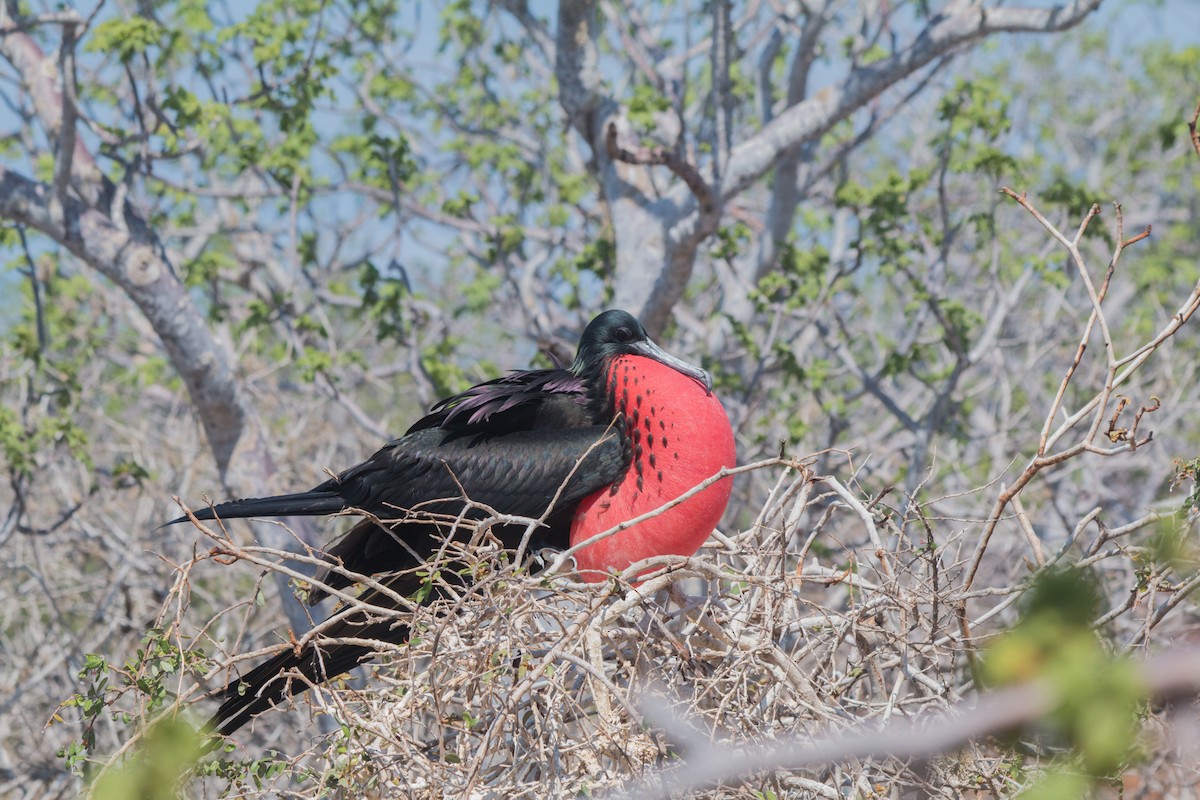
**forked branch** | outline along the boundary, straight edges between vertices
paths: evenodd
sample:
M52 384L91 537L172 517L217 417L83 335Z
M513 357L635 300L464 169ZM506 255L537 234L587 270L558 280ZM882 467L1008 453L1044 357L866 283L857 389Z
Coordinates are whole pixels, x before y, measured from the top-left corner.
M963 592L969 591L975 580L992 535L1010 503L1039 472L1087 452L1108 455L1130 451L1149 440L1149 436L1139 439L1135 432L1143 414L1159 409L1157 398L1138 413L1132 428L1117 433L1116 421L1123 406L1114 415L1107 434L1112 442L1122 444L1120 448L1102 449L1094 443L1103 426L1112 394L1153 351L1175 332L1194 311L1200 301L1200 282L1182 308L1161 333L1135 351L1136 363L1117 356L1102 305L1107 294L1117 265L1125 248L1150 236L1150 227L1129 239L1125 239L1123 214L1120 204L1114 204L1116 219L1116 242L1099 289L1094 283L1080 248L1080 242L1089 225L1100 212L1099 205L1093 205L1085 215L1073 236L1068 237L1044 216L1025 195L1004 186L1001 191L1022 206L1066 249L1088 293L1092 308L1073 359L1066 371L1043 424L1036 453L1014 484L999 494L964 577ZM1104 385L1089 402L1051 434L1051 429L1064 401L1067 389L1084 357L1091 334L1098 324L1104 344L1106 367ZM1060 439L1090 412L1091 424L1086 434L1073 446L1054 453L1048 452ZM964 635L969 636L965 609L959 613Z

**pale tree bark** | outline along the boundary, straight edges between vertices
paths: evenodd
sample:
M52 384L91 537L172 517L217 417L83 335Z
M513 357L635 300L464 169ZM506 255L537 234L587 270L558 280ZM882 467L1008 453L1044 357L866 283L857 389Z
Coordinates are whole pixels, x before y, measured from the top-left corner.
M58 143L54 184L38 182L0 165L0 217L38 231L121 288L142 313L160 339L170 363L183 380L207 438L225 493L232 496L263 495L276 469L258 420L238 379L230 346L215 335L174 269L170 257L143 215L124 196L124 191L105 176L81 138L75 135L76 118L70 72L61 72L59 65L74 60L62 52L57 60L47 55L5 7L0 5L0 54L18 71L38 119L49 138ZM285 581L278 583L290 621L300 630L308 627L307 617ZM294 540L275 526L264 526L258 532L265 541L282 548L295 547ZM68 15L61 24L73 32L80 21ZM63 39L65 49L75 46L73 34Z
M212 336L202 315L156 245L118 226L109 216L71 196L61 203L52 186L26 178L0 166L0 216L43 233L121 288L140 310L156 331L173 366L184 380L208 439L218 468L232 491L252 491L255 484L264 484L266 475L256 482L241 469L229 474L235 449L249 427L248 418L252 416L243 399L230 361L228 348ZM269 470L269 459L264 450L262 469ZM247 486L237 486L243 479Z
M559 8L556 56L556 72L560 87L560 101L573 127L590 147L593 159L593 169L601 188L612 228L617 235L616 268L618 276L616 304L642 315L649 328L651 323L640 304L630 301L633 291L644 284L644 278L653 276L654 265L663 263L667 255L663 222L674 213L653 197L648 166L620 162L611 157L606 146L608 127L613 125L618 132L625 126L617 102L605 93L599 72L595 24L597 11L595 4L589 0L566 0Z
M999 33L1054 33L1076 26L1100 6L1101 0L1076 0L1072 3L1049 8L988 8L979 4L960 2L933 18L908 48L880 61L856 69L842 82L824 88L808 99L785 111L751 137L734 147L723 187L724 199L732 198L763 177L786 151L820 136L884 91L949 52ZM677 186L674 194L682 198L686 193Z
M753 279L755 283L775 266L782 246L790 232L801 197L798 182L802 162L805 158L806 148L799 144L788 149L778 157L774 182L765 222L765 229L758 238ZM791 109L807 99L811 69L816 57L816 47L832 16L837 3L827 3L805 15L801 35L789 66L785 103L785 107ZM762 118L765 125L774 120L774 104L770 92L770 65L765 57L760 70L760 90L764 95Z
M779 243L791 225L800 197L795 188L802 150L887 90L941 58L970 47L997 33L1055 33L1079 24L1099 7L1101 0L1078 0L1049 8L990 6L976 0L953 2L935 16L904 46L884 59L854 68L844 77L813 93L808 85L812 48L839 1L805 4L808 14L791 69L786 108L730 149L716 176L711 161L702 166L688 162L680 147L643 153L628 140L628 125L616 100L605 91L598 68L596 4L590 0L564 0L559 6L556 69L562 105L573 127L590 146L595 172L608 207L617 244L615 302L638 314L653 335L662 331L691 278L700 245L717 230L724 206L774 171L778 182L771 203L768 227L755 263L762 265L743 277L751 282L777 260ZM650 174L652 166L668 166L674 181L665 191L652 192Z
M74 135L74 105L65 101L62 76L54 59L43 53L37 43L4 10L0 10L0 53L19 71L41 126L52 141L72 141L71 159L57 158L58 166L66 162L68 183L77 196L0 167L0 216L40 231L119 286L146 317L162 341L170 361L187 386L221 474L229 490L245 492L264 485L271 469L269 458L257 436L244 436L252 418L235 376L228 348L214 338L198 308L189 296L153 231L130 202L123 201L116 187L103 175L82 139ZM261 467L236 477L228 475L234 450L245 437Z

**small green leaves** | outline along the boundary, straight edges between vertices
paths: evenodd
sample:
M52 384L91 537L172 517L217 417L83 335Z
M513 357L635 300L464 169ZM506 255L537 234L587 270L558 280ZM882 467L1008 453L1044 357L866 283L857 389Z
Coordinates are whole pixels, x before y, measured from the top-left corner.
M63 759L66 769L78 775L82 774L87 757L95 747L95 725L107 702L109 665L102 656L90 653L85 655L84 663L78 674L78 679L86 683L85 691L73 695L63 702L51 720L51 724L64 722L60 712L68 708L79 708L82 725L82 734L80 740L58 750L57 756Z
M140 750L120 767L106 772L93 786L91 796L97 800L127 800L134 797L143 800L172 800L177 797L177 785L180 779L190 771L203 754L202 738L196 730L176 717L167 717L153 724L145 734Z
M382 273L373 263L368 261L363 264L359 271L359 277L361 293L361 309L368 312L375 321L378 338L402 339L407 335L408 327L405 319L403 302L408 294L408 285L402 276Z
M792 240L783 245L780 252L778 269L765 275L759 282L757 289L752 296L760 310L765 310L769 305L778 303L789 309L803 308L817 298L824 287L829 266L829 253L823 246L816 244L806 248L797 247Z
M194 94L185 88L174 85L168 85L165 90L162 106L165 110L175 113L174 123L177 127L186 128L198 125L203 119L204 106Z
M85 52L112 52L123 62L127 62L137 55L143 53L158 43L163 31L156 22L141 16L134 15L127 17L119 16L106 20L95 27L84 45Z
M318 374L328 375L333 365L333 358L331 354L323 350L311 347L305 347L297 355L295 363L300 373L301 379L307 382L313 382Z
M1039 193L1040 202L1061 205L1070 213L1077 216L1084 214L1096 201L1096 193L1079 183L1070 179L1062 170L1056 170L1055 176ZM1089 232L1094 228L1102 231L1102 226L1089 226Z
M657 125L655 116L671 108L670 100L653 87L645 83L634 84L631 95L627 99L628 118L637 133L644 135L655 133Z
M727 226L722 226L717 229L711 251L714 258L725 260L731 260L741 255L744 249L752 239L752 232L746 223L739 221Z
M1047 682L1057 701L1051 718L1056 733L1065 739L1088 775L1110 775L1124 763L1134 742L1137 726L1137 714L1144 695L1132 663L1110 654L1091 627L1100 609L1102 595L1093 576L1077 570L1059 570L1042 574L1035 581L1026 600L1026 610L1017 626L990 646L984 665L984 676L990 684L1008 684L1038 680Z
M444 50L451 42L465 49L471 49L477 47L483 42L485 33L483 21L471 6L470 0L453 0L441 11L441 46Z
M492 223L495 227L492 246L488 252L488 262L495 261L508 254L516 252L524 241L525 233L515 216L505 214L493 218Z
M391 191L399 188L416 174L417 168L408 139L400 135L389 137L378 134L355 134L338 136L331 144L331 151L355 160L354 177L365 183Z

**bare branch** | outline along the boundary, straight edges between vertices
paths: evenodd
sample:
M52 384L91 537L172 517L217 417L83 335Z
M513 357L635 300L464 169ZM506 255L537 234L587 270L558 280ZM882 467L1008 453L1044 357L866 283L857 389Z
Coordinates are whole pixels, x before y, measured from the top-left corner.
M685 765L669 772L657 774L627 789L620 797L653 799L664 795L664 788L672 794L698 790L721 782L774 769L797 769L819 765L888 758L917 762L942 753L953 752L985 737L1004 734L1031 724L1050 715L1061 701L1047 684L1031 683L998 690L978 701L962 704L933 720L895 722L880 731L853 735L839 735L810 743L795 741L765 747L761 741L739 747L726 742L712 745L709 738L687 735L695 727L677 717L665 704L648 699L643 701L649 717L686 745L689 756ZM1186 699L1200 694L1200 651L1183 651L1149 659L1140 666L1139 675L1149 697L1159 701Z
M601 108L610 102L601 94L601 81L598 69L598 57L594 40L593 27L597 10L592 0L564 0L559 6L555 72L559 83L559 99L574 127L590 144L593 140Z
M172 363L187 385L208 436L215 457L222 472L226 470L246 424L247 413L226 351L213 340L206 324L173 271L153 244L138 239L134 233L118 228L106 215L71 198L56 204L54 190L0 166L0 216L41 231L122 288L137 305L161 337Z
M1200 130L1198 130L1198 121L1200 121L1200 103L1198 103L1195 111L1191 119L1188 124L1189 134L1195 152L1200 156Z
M697 169L678 153L666 147L652 149L644 148L633 150L620 146L618 139L618 125L611 120L606 127L606 151L610 159L630 164L643 165L663 165L684 181L691 190L699 205L702 214L712 215L716 209L714 192Z
M783 112L753 136L733 148L722 187L723 198L728 199L743 191L769 171L780 156L802 142L817 138L883 91L953 49L993 34L1005 32L1056 32L1077 25L1101 5L1099 0L1075 0L1070 3L1050 8L957 6L956 10L936 16L910 47L885 59L857 69L836 87L826 87L809 99Z

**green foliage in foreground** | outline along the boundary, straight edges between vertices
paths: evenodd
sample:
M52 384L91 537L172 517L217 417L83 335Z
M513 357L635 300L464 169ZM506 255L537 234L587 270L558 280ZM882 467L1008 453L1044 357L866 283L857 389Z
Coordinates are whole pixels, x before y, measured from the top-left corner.
M166 717L153 724L142 738L140 750L127 763L102 775L92 788L93 800L171 800L178 797L179 784L191 771L203 753L203 739L193 727L176 717Z
M1093 575L1078 569L1053 570L1038 577L1027 595L1024 612L1018 624L989 647L983 666L983 677L991 687L1036 681L1044 683L1055 699L1053 712L1042 722L1046 733L1040 736L1042 746L1065 748L1067 753L1045 763L1050 775L1038 784L1031 797L1065 796L1049 794L1078 781L1081 776L1099 778L1114 776L1131 760L1145 696L1132 661L1114 654L1093 628L1093 622L1100 612L1103 596Z

